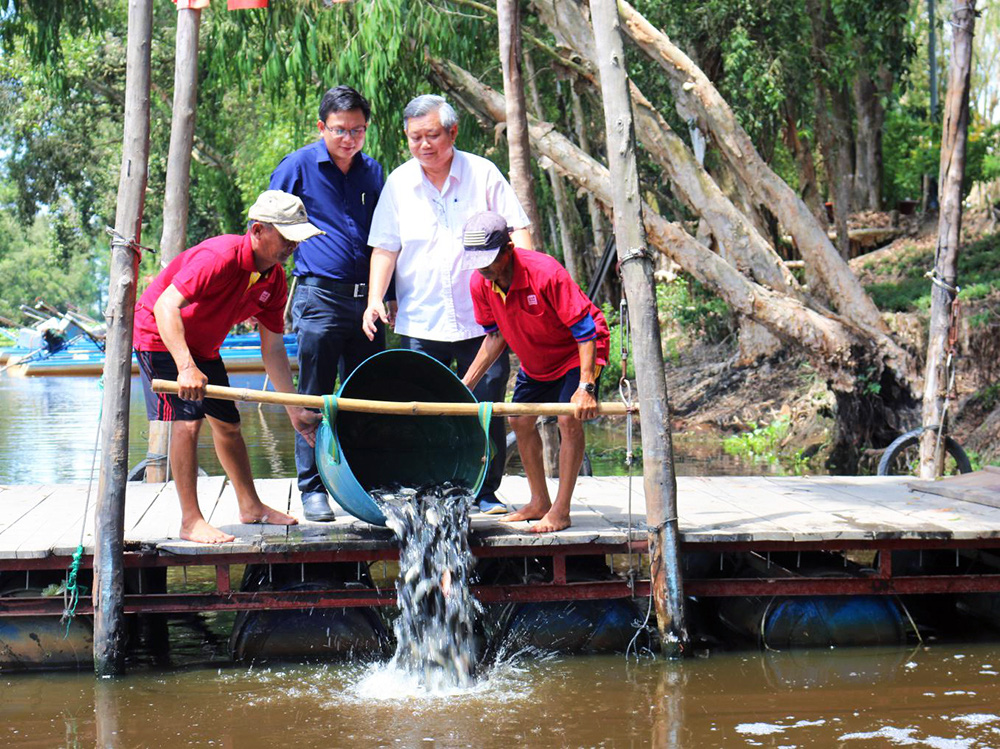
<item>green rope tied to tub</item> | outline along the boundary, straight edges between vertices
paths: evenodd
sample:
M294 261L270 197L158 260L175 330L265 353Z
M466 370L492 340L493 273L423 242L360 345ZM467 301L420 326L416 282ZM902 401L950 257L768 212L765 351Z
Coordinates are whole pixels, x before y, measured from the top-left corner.
M104 381L103 376L99 379L98 386L102 392L100 400L101 404L97 421L98 427L94 446L90 476L86 497L79 543L73 554L66 581L63 587L64 593L64 609L61 619L67 624L64 639L68 638L72 622L75 617L81 591L78 581L78 575L84 552L84 540L89 510L89 505L95 469L101 431L100 427L103 411L103 397Z
M334 463L339 463L340 460L334 428L338 410L338 403L336 395L323 395L323 418L331 432L330 447L330 457Z
M496 451L496 447L489 437L489 428L493 413L494 404L490 401L479 402L478 411L478 417L480 425L485 434L488 447L488 459L491 460L495 457ZM488 464L488 461L483 463L477 483L481 485L482 480L484 480Z

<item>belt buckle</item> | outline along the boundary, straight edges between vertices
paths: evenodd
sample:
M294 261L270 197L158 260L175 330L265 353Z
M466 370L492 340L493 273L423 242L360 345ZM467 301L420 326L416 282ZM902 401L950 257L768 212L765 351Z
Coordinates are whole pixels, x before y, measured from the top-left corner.
M362 283L355 283L354 286L353 298L362 298L365 294L365 288L366 284Z

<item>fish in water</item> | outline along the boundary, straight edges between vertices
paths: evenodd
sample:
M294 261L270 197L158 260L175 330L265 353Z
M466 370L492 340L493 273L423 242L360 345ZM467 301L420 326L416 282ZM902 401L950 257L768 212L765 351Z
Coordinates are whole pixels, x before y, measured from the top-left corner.
M482 608L471 592L470 578L475 560L468 545L469 512L473 497L468 488L446 482L438 485L418 488L390 486L369 490L387 518L387 524L396 534L400 543L400 572L396 585L399 614L394 624L397 645L393 660L396 666L417 675L429 690L471 686L475 677L475 621Z

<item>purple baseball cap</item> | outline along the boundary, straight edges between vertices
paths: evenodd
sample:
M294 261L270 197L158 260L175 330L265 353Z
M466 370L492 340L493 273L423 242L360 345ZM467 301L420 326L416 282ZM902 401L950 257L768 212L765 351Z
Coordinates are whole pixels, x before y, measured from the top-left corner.
M473 215L466 223L463 229L462 239L464 251L460 266L463 270L484 268L495 260L501 248L509 242L511 229L507 224L506 219L496 212L485 211Z

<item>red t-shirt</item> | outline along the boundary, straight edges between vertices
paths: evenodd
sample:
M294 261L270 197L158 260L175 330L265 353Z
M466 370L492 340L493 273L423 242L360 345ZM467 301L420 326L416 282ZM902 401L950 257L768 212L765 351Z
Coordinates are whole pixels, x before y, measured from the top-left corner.
M166 288L172 284L189 303L181 309L186 341L193 357L201 359L218 359L221 344L234 325L253 317L271 331L282 335L284 327L284 308L287 297L287 284L283 267L275 266L255 280L256 273L249 232L244 235L224 235L211 238L183 252L162 270L136 303L133 343L135 349L143 351L168 351L159 335L153 310L156 302Z
M498 328L520 361L522 370L532 379L552 382L580 364L578 343L569 329L589 313L593 318L596 329L596 364L607 364L610 334L605 318L556 259L544 253L515 248L513 277L505 298L477 272L472 275L470 285L476 321L488 330Z

